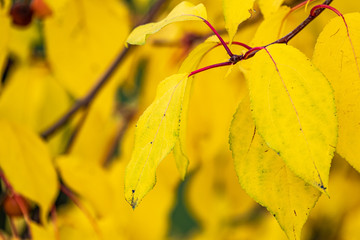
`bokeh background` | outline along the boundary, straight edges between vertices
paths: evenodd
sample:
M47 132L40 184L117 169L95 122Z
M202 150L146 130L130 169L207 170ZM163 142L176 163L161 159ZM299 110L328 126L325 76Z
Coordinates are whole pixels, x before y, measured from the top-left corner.
M245 79L238 67L230 68L219 68L198 74L194 81L190 103L187 140L190 164L186 180L181 180L171 154L160 163L157 172L157 184L134 211L124 198L124 172L131 155L135 124L140 115L154 99L158 82L177 72L182 62L192 49L212 34L204 23L198 22L186 22L170 25L148 39L147 45L131 48L112 75L93 100L75 114L74 118L58 131L47 138L46 143L51 152L51 158L60 183L70 191L76 202L58 188L54 201L55 208L47 221L32 230L33 239L154 239L237 239L241 240L272 239L287 239L273 216L248 196L241 188L236 175L228 142L229 129L233 114L246 91ZM12 0L0 0L0 118L41 134L63 116L69 108L87 94L125 46L125 41L132 28L147 14L157 0ZM336 154L331 168L329 188L330 197L321 196L304 227L302 239L311 240L360 239L360 175L343 159ZM277 18L264 27L262 13L256 2L251 18L239 26L235 40L247 43L267 44L289 32L308 16L312 3L306 11L303 7L289 15L280 30ZM290 42L311 58L318 35L329 20L336 14L326 11ZM29 233L27 225L22 216L9 216L5 204L8 193L3 183L1 193L0 228L2 239L12 239L11 222L15 224L20 238L27 238ZM221 0L191 0L193 4L203 3L208 10L208 19L227 40ZM215 48L201 61L200 67L224 61L228 58L223 48ZM353 0L334 0L332 5L343 13L360 11L360 2ZM180 0L166 0L155 16L155 20L166 16ZM28 198L27 203L32 221L40 223L39 206ZM302 2L285 0L281 12ZM242 53L244 49L232 45L233 52ZM29 174L35 177L42 173L35 170ZM47 191L45 182L40 191Z

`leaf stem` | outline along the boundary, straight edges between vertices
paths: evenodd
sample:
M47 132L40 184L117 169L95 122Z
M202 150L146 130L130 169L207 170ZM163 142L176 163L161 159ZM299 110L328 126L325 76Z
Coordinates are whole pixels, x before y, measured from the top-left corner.
M218 38L225 49L228 55L231 57L234 55L229 48L223 39L213 26L205 19L199 16L195 15L191 15L193 14L190 15L201 19L212 31L217 37Z
M187 76L190 77L198 73L214 68L225 66L232 65L233 63L229 61L228 62L224 62L220 63L207 66L196 70L192 72Z

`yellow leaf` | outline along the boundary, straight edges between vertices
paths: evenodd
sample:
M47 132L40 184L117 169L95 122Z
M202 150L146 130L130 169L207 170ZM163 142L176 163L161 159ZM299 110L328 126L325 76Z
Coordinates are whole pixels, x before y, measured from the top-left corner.
M2 5L0 4L0 53L0 76L2 76L4 66L6 57L7 57L8 47L9 36L10 26L10 20L7 14L8 14L9 8L9 2L11 1L4 1L6 2Z
M78 98L83 96L94 84L97 80L105 71L123 47L123 45L129 30L129 22L128 13L126 8L121 1L114 0L94 1L88 1L84 0L74 1L63 0L58 2L57 0L48 0L50 6L54 5L56 7L52 16L44 20L44 36L46 40L46 52L50 65L54 72L55 76L64 87L73 95Z
M52 75L43 62L42 62L29 66L25 65L21 65L14 70L8 77L8 81L0 97L0 116L8 120L30 128L37 132L40 132L50 125L67 111L70 104L70 98ZM53 154L58 152L62 149L64 138L63 140L64 134L59 134L50 139L50 144Z
M54 240L56 239L55 234L54 228L53 228L52 224L43 224L46 226L42 226L32 221L30 221L30 231L32 235L32 239L35 240Z
M335 103L331 86L327 80L299 50L287 45L276 44L267 48L276 64L272 60L265 50L259 51L251 62L251 70L247 75L250 92L251 108L257 130L271 149L272 148L285 161L287 166L298 176L325 193L328 186L329 171L337 140L337 124Z
M251 116L249 99L247 96L240 104L237 111L234 116L230 131L230 145L233 155L236 170L240 183L247 193L259 203L267 208L274 216L277 220L289 239L300 239L301 230L308 217L310 211L314 206L320 195L319 191L293 174L278 155L274 151L268 147L262 138L256 132L254 123Z
M13 73L9 75L9 81L5 87L0 98L0 116L31 128L38 132L47 127L60 117L67 110L70 103L70 99L51 74L49 69L42 63L38 63L31 66L21 65Z
M56 173L51 160L49 151L43 141L36 135L32 132L24 128L6 121L4 120L0 120L0 130L1 134L0 143L0 165L9 181L13 187L15 191L21 194L27 198L39 204L41 211L41 220L45 223L48 212L55 200L56 195L58 191L58 185Z
M174 148L174 156L176 163L178 169L183 180L186 174L189 163L189 160L187 156L186 143L186 134L188 118L188 110L191 90L192 88L192 78L190 78L187 83L182 104L182 109L181 113L180 122L179 135ZM210 38L195 48L184 61L179 70L179 73L185 73L193 71L197 68L201 60L207 52L217 45L218 39Z
M360 17L360 13L345 14L345 18L349 28L350 35L354 48L356 56L356 61L346 30L344 23L340 17L333 19L324 29L317 41L313 58L315 64L325 75L333 86L334 90L339 122L339 139L336 151L343 157L358 171L360 171L360 151L360 142L359 138L360 134L360 127L359 123L360 115L360 104L358 100L360 97L360 74L359 70L360 64L360 29L359 25Z
M232 41L237 31L238 27L238 25L247 19L252 15L249 11L253 8L254 1L256 0L241 0L243 1L235 0L223 0L223 8L225 20L225 27L229 34L230 41Z
M264 19L264 20L257 29L257 30L254 37L251 42L250 46L263 46L268 44L278 39L279 37L279 32L282 20L290 10L290 8L285 6L283 7L282 7L275 13L268 18Z
M103 217L111 213L113 206L113 195L112 190L106 176L106 171L102 169L97 163L91 162L85 164L83 160L71 155L68 156L62 156L56 159L56 164L58 169L66 185L67 186L86 200L87 200L93 205L99 216Z
M156 98L152 104L147 108L138 121L135 133L135 140L133 153L130 161L126 169L125 178L125 199L135 208L139 203L148 191L152 189L155 183L155 175L157 166L172 150L178 137L179 131L179 123L181 111L181 107L185 89L187 84L187 73L172 75L161 82L158 88Z
M262 13L265 19L267 18L277 11L281 5L284 1L285 0L258 0L258 3Z
M201 19L194 16L199 16L205 19L207 18L206 10L203 4L199 4L195 6L191 3L184 1L179 4L171 11L167 17L160 21L155 23L150 23L143 25L139 26L133 30L130 34L127 39L127 43L134 45L141 45L145 44L146 39L148 36L157 32L169 24L176 22L195 20L201 21Z

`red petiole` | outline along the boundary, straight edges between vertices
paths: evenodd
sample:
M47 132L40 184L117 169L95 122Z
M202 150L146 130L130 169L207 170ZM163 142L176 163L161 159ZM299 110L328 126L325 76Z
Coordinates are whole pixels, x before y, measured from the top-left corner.
M190 77L198 73L214 68L225 66L232 65L233 63L229 61L227 62L226 62L210 65L196 70L192 72L187 76Z

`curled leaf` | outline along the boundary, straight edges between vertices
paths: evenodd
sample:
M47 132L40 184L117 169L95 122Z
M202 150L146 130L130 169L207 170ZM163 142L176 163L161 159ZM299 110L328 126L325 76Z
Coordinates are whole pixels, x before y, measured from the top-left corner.
M177 22L192 20L196 20L201 21L201 18L207 19L206 9L203 4L199 4L195 6L191 3L184 1L179 4L171 11L167 17L160 21L155 23L150 23L143 25L139 26L132 31L128 37L126 42L133 45L141 45L145 44L146 39L148 36L157 32L167 25L172 23ZM202 18L195 17L197 16Z

